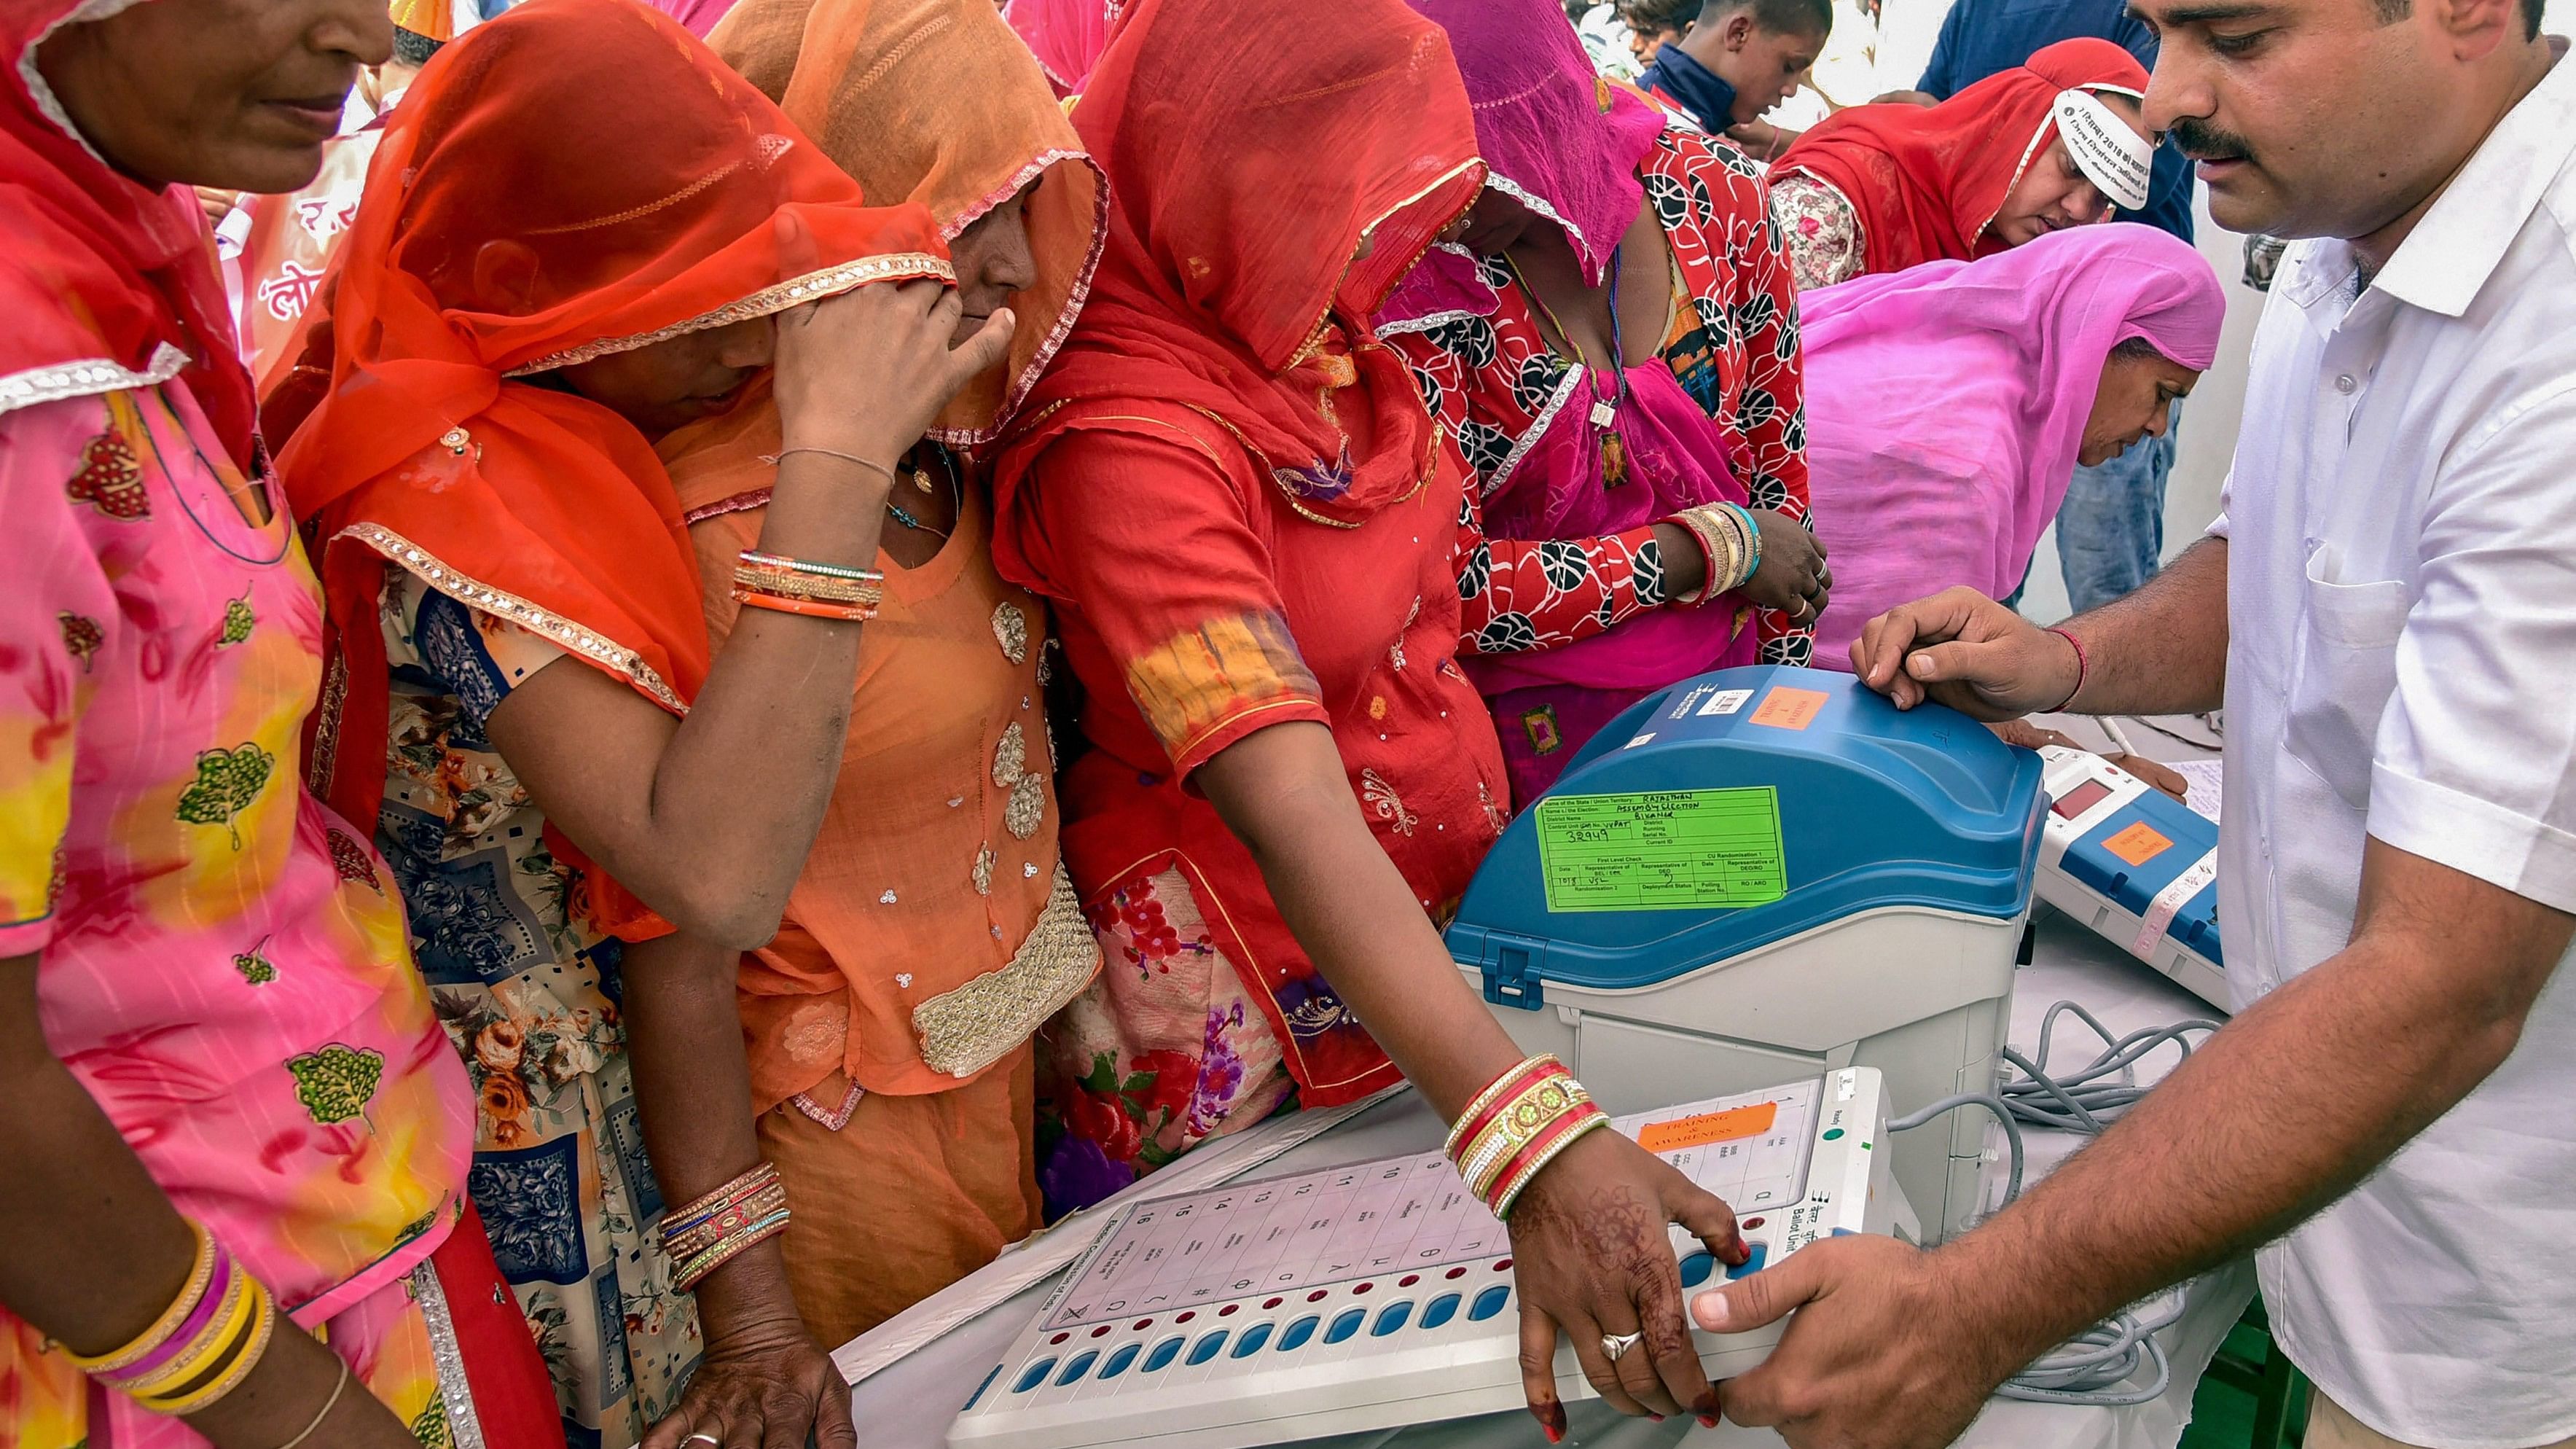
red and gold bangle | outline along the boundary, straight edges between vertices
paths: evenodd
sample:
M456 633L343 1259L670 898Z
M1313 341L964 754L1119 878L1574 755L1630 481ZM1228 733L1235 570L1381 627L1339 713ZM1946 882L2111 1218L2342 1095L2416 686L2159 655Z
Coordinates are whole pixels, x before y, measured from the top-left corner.
M1565 1071L1561 1060L1551 1054L1542 1054L1524 1060L1499 1076L1471 1101L1445 1138L1443 1152L1455 1164L1460 1161L1462 1147L1478 1135L1511 1098L1527 1087L1547 1077Z
M1524 1060L1478 1095L1453 1129L1443 1150L1470 1190L1500 1217L1506 1214L1527 1183L1572 1141L1607 1121L1585 1090L1551 1054Z
M1550 1122L1507 1166L1488 1202L1496 1217L1507 1219L1518 1197L1533 1179L1573 1142L1590 1131L1610 1125L1608 1117L1588 1097L1574 1109Z
M1589 1103L1589 1096L1572 1077L1559 1072L1517 1093L1488 1127L1471 1142L1458 1165L1471 1190L1490 1204L1497 1200L1498 1191L1528 1148L1546 1134L1553 1124Z
M790 1220L790 1212L783 1207L728 1234L675 1267L673 1284L684 1292L690 1290L712 1273L748 1249L784 1231Z
M834 603L785 597L736 585L731 591L731 597L736 603L778 612L845 622L864 622L875 617L878 611L876 604Z
M664 1231L663 1239L666 1252L675 1262L684 1261L717 1244L730 1235L786 1207L787 1198L783 1183L774 1181L745 1198L726 1204L714 1216L674 1231Z

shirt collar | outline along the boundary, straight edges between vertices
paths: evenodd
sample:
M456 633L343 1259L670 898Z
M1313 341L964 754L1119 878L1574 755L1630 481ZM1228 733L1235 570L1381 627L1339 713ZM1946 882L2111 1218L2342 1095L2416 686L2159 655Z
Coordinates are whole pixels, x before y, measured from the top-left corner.
M1640 78L1641 87L1659 92L1692 114L1705 129L1714 134L1721 134L1733 124L1731 113L1737 95L1734 87L1673 43L1658 49L1656 58Z
M2376 277L2373 286L2410 305L2453 318L2463 316L2576 148L2576 66L2556 65L2501 120L2452 179Z

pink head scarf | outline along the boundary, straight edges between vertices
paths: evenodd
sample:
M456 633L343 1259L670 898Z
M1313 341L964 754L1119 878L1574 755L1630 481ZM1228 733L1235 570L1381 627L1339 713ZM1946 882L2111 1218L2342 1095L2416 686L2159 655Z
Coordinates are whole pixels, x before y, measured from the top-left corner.
M1872 617L1894 606L1961 584L2000 598L2015 588L2068 487L2104 363L2117 343L2142 336L2176 364L2204 370L2214 358L2226 305L2211 266L2189 245L2143 224L2111 223L2064 230L1974 262L1941 261L1804 292L1799 299L1806 368L1810 493L1815 528L1829 547L1836 588L1817 635L1817 664L1848 669L1848 646Z
M1122 8L1121 0L1009 0L1003 16L1034 54L1059 99L1078 94L1086 85L1090 72L1105 47L1109 33Z
M1576 253L1589 286L1600 286L1612 250L1639 212L1644 192L1637 171L1665 126L1662 115L1633 91L1606 82L1596 72L1557 0L1408 0L1414 10L1445 29L1473 109L1479 150L1490 169L1485 183L1560 226ZM1491 314L1493 291L1463 248L1442 245L1431 252L1398 289L1379 319L1381 327L1452 310Z

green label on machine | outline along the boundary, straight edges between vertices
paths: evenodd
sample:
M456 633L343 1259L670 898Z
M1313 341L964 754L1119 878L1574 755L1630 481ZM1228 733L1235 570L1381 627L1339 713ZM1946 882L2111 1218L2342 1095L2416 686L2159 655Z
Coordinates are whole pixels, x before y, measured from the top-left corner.
M1665 910L1762 905L1785 897L1787 885L1776 789L1763 787L1552 797L1538 803L1536 825L1547 909L1552 912Z

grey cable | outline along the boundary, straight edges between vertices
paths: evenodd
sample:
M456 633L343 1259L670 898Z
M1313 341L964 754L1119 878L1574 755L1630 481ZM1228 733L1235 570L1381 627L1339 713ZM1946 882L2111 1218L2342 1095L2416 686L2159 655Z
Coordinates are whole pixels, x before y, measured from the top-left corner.
M2004 1203L2018 1198L2024 1174L2022 1123L2096 1135L2150 1090L2136 1084L2134 1063L2169 1043L2187 1058L2193 1046L2186 1033L2215 1031L2219 1023L2197 1018L2117 1036L2077 1001L2061 1000L2043 1015L2035 1061L2008 1046L2002 1055L2018 1075L2002 1081L1996 1093L1964 1093L1946 1097L1889 1124L1890 1132L1911 1130L1967 1104L1983 1105L2002 1125L2010 1156ZM2171 1364L2154 1335L2180 1318L2185 1297L2176 1291L2112 1315L2043 1355L1995 1390L1998 1397L2020 1401L2106 1407L2133 1406L2155 1400L2171 1386ZM2059 1017L2071 1013L2103 1040L2106 1048L2082 1068L2059 1077L2044 1070ZM2151 1371L2143 1386L2129 1387L2142 1368Z

